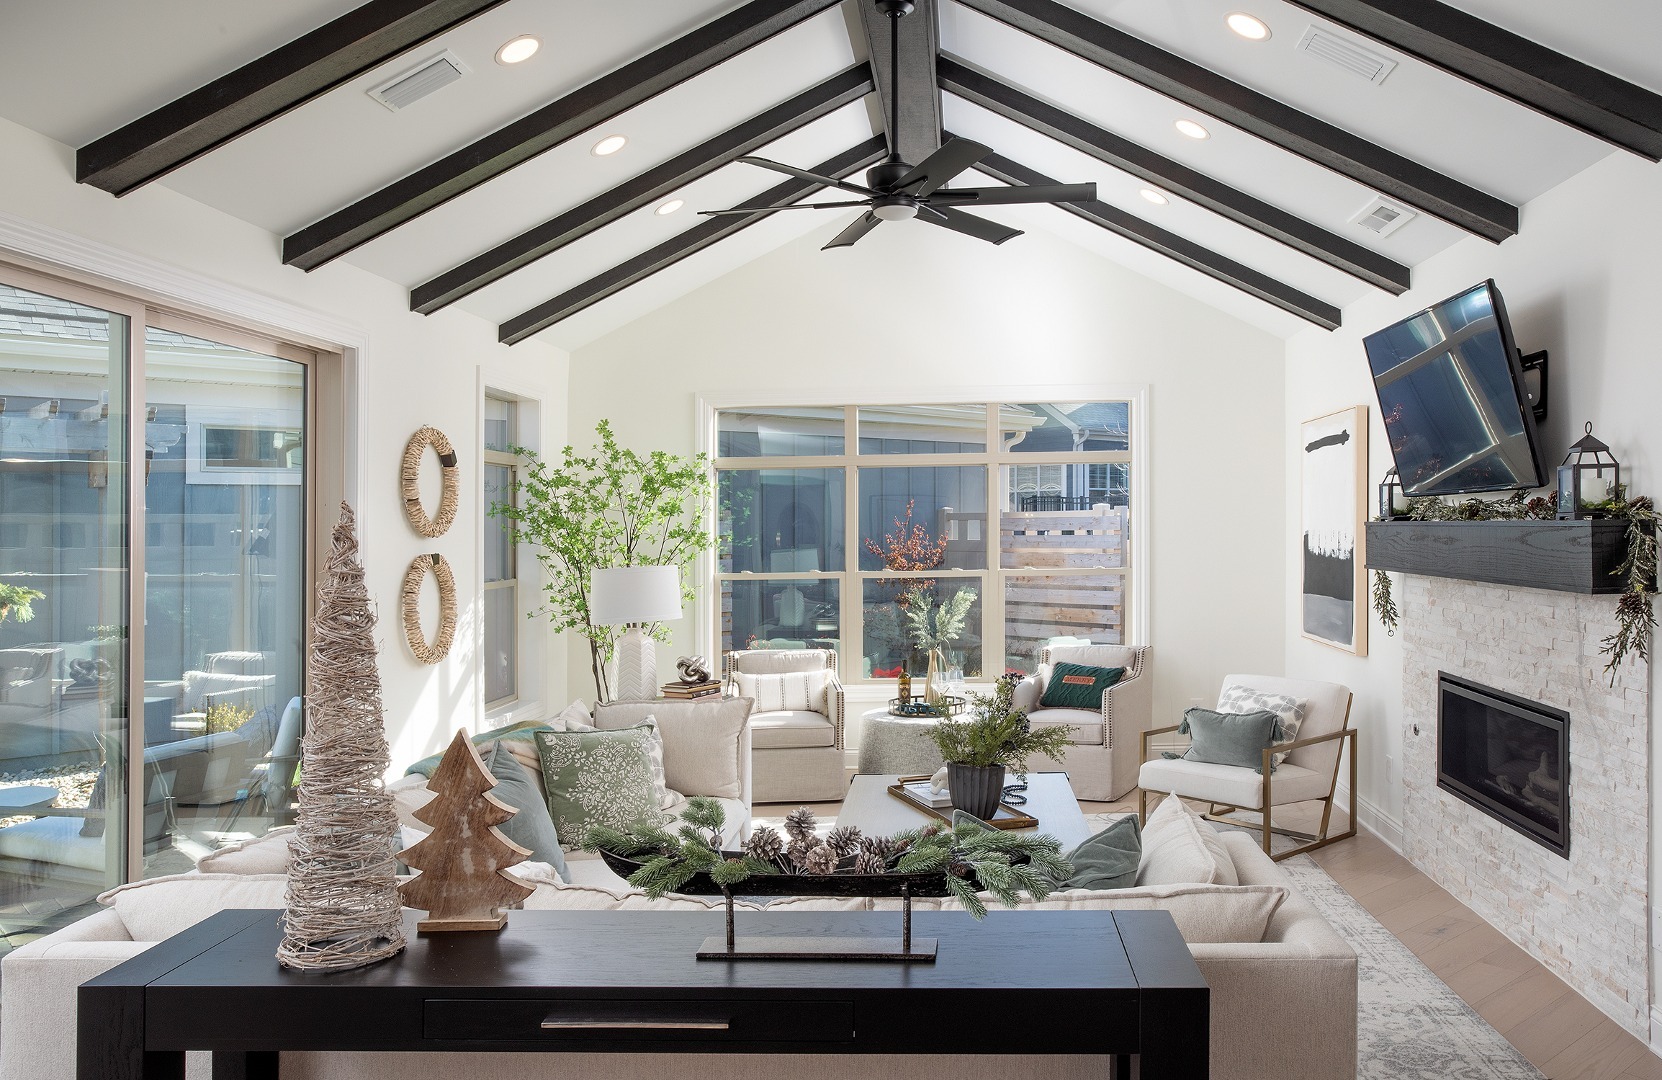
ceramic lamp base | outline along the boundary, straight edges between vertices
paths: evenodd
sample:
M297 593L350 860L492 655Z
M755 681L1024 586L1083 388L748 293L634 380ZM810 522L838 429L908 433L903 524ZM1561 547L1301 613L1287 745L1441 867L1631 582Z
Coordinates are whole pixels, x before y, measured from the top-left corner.
M659 691L656 667L655 644L639 627L630 627L616 645L616 680L611 697L613 701L641 701L655 699Z

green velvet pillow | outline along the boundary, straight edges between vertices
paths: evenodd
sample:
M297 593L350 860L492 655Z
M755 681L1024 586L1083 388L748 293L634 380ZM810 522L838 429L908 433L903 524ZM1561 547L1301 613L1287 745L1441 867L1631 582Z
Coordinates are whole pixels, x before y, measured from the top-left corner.
M1280 719L1275 712L1260 710L1244 713L1222 713L1199 707L1190 707L1177 731L1191 736L1191 746L1181 757L1186 760L1237 766L1262 771L1262 751L1273 744L1280 727Z
M539 731L535 735L543 768L543 779L550 815L563 846L568 850L581 845L589 827L602 824L623 830L641 821L662 825L668 819L660 810L653 768L653 748L657 725L649 720L633 727L618 730L579 732Z
M1102 693L1122 679L1126 670L1122 667L1106 668L1062 662L1055 664L1048 679L1040 703L1041 708L1066 708L1096 710L1101 709Z
M531 742L536 732L554 730L548 724L540 721L524 721L504 728L484 732L471 736L470 741L477 747L485 748L487 744L505 739L512 739ZM443 757L443 751L413 763L406 770L405 775L417 774L430 778Z
M531 852L529 859L550 864L563 880L569 880L566 864L559 837L549 812L545 795L536 781L500 740L492 744L484 756L485 764L498 782L490 792L497 800L519 812L497 828L506 838Z
M1135 886L1142 850L1139 819L1135 813L1114 822L1105 829L1084 841L1065 857L1074 867L1074 873L1066 880L1057 883L1059 888L1077 888L1098 890L1131 888Z

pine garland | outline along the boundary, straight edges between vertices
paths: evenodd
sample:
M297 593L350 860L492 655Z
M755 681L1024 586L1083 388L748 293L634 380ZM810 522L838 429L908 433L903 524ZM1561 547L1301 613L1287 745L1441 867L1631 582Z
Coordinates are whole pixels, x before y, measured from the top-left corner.
M1648 662L1655 624L1653 602L1657 592L1657 526L1659 515L1651 498L1642 496L1628 501L1624 486L1608 501L1587 504L1589 509L1626 522L1628 550L1626 558L1613 573L1625 578L1627 584L1617 603L1615 631L1601 640L1601 653L1609 658L1604 668L1614 686L1620 666L1629 655ZM1468 499L1451 503L1432 496L1409 501L1409 519L1418 521L1549 520L1557 516L1554 502L1544 497L1527 498L1521 492L1502 500ZM1401 619L1392 594L1392 583L1385 571L1375 571L1371 605L1389 634L1394 634Z

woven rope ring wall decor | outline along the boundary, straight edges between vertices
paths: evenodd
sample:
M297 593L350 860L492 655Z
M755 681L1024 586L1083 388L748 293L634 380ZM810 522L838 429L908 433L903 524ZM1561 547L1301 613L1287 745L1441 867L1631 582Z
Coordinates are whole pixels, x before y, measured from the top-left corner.
M452 525L458 509L460 476L458 457L447 436L432 426L423 426L410 437L403 454L401 470L402 492L405 514L412 527L424 537L434 538L444 535ZM429 445L437 452L441 469L441 496L436 518L429 517L422 502L419 479L423 457Z
M458 614L455 580L448 561L436 553L420 555L413 559L406 572L401 590L401 610L406 639L411 651L420 662L431 665L443 662L452 646ZM428 570L432 571L438 586L440 605L439 624L435 642L429 645L421 625L420 606L420 592Z

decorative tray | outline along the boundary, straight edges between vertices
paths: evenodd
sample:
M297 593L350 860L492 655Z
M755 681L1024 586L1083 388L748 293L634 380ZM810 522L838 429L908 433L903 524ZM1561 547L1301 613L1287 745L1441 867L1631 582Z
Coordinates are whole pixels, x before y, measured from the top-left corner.
M899 717L916 718L940 717L944 714L934 706L928 703L925 695L912 695L907 698L896 697L889 700L888 711L890 715ZM941 700L945 706L945 716L956 716L962 713L968 704L964 697L955 695L942 695Z
M909 783L929 782L930 776L899 776L897 782L886 789L890 795L925 814L950 824L952 819L952 806L935 807L917 796L905 786ZM1012 804L1001 801L997 810L987 823L994 828L1004 830L1013 830L1039 827L1039 821Z
M943 872L936 871L925 873L850 874L820 875L800 873L756 874L731 887L731 894L746 896L900 897L906 895L918 897L942 897L948 895ZM720 896L727 892L706 874L700 873L673 891L680 894ZM626 879L645 864L639 861L601 850L601 858L613 872ZM743 852L722 852L731 859L741 857ZM852 865L852 859L844 859L844 865Z

